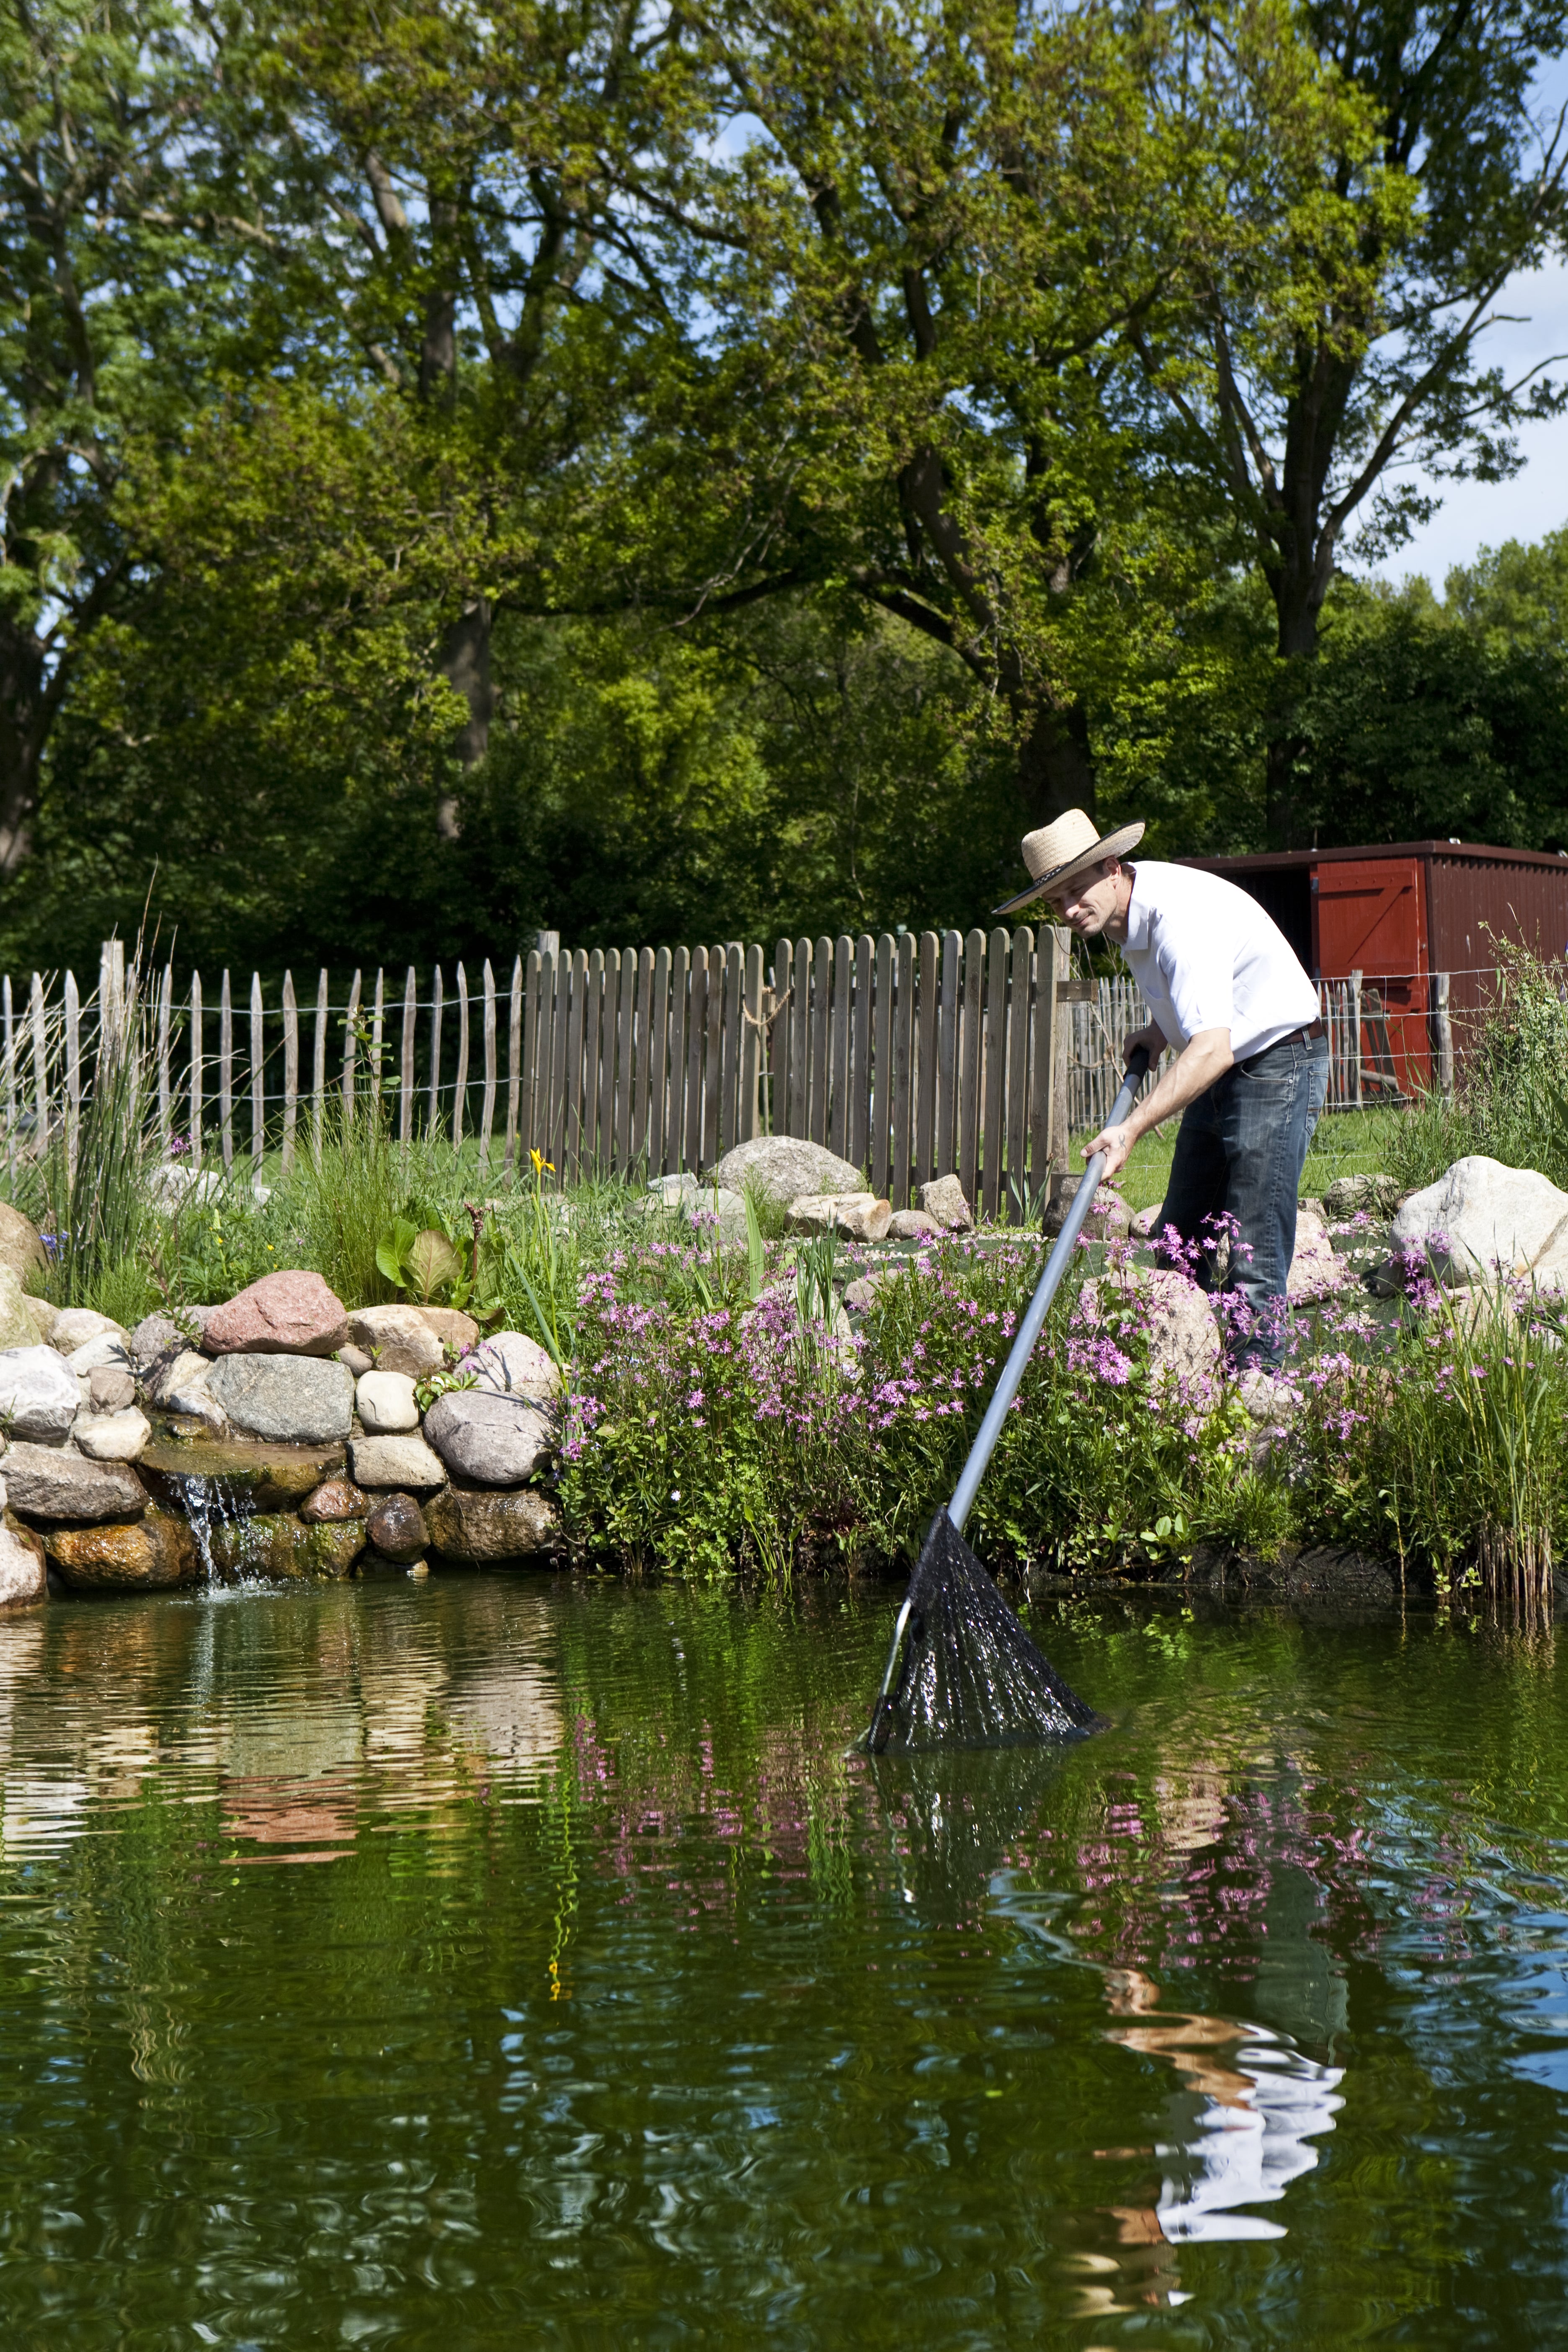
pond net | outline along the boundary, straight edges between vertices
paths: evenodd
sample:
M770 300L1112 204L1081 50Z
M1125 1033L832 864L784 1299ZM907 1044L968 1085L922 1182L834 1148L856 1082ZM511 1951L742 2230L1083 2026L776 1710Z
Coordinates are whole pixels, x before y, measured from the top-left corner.
M981 1748L1015 1746L1080 1735L1103 1727L1104 1719L1067 1685L1028 1634L988 1573L954 1528L944 1507L934 1518L911 1578L906 1601L901 1660L897 1683L879 1701L866 1741L872 1753L910 1753L946 1747Z

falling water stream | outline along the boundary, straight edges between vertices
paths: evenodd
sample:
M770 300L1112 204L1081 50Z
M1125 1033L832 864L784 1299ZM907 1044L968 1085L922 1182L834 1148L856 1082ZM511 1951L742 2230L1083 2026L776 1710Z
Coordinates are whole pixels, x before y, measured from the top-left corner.
M1129 2347L1547 2345L1563 2341L1568 2287L1568 1661L1556 1643L1391 1612L1348 1622L1194 1611L1151 1594L1041 1609L1034 1630L1110 1728L1068 1749L869 1759L851 1751L885 1654L897 1591L835 1584L779 1600L521 1573L68 1602L0 1620L0 2145L5 2173L0 2294L7 2345L99 2347L742 2344Z

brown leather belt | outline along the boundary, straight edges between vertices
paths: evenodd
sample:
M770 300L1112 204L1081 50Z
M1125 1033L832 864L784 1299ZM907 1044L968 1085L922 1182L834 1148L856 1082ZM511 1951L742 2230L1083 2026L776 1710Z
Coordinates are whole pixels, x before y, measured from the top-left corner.
M1326 1035L1325 1025L1321 1018L1310 1024L1299 1028L1276 1040L1267 1048L1248 1056L1237 1066L1248 1070L1260 1059L1286 1045L1311 1042Z

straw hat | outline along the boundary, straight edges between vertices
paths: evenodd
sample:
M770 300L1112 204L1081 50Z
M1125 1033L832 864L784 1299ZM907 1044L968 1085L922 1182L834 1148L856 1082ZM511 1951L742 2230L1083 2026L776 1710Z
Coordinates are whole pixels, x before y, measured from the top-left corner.
M1101 838L1087 814L1073 808L1047 826L1025 835L1022 845L1023 859L1034 878L1028 887L993 910L997 915L1010 912L1048 893L1058 892L1088 867L1099 862L1123 856L1141 840L1146 828L1142 823L1134 823Z

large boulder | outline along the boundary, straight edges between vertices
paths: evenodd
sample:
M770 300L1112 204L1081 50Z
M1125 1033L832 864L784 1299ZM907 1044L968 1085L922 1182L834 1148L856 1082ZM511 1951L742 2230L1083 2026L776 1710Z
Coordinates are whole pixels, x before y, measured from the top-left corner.
M1072 1319L1079 1330L1093 1334L1104 1327L1114 1342L1126 1308L1131 1307L1136 1328L1148 1332L1151 1370L1155 1379L1170 1374L1184 1384L1205 1381L1216 1372L1222 1354L1222 1342L1210 1296L1176 1270L1132 1266L1083 1282Z
M1334 1251L1326 1219L1319 1210L1303 1203L1298 1207L1295 1250L1288 1276L1288 1296L1291 1302L1323 1297L1342 1287L1350 1276L1350 1270Z
M378 1501L365 1522L368 1540L383 1557L402 1565L409 1565L423 1557L429 1540L425 1517L416 1499L408 1494L391 1493Z
M483 1486L498 1487L522 1485L548 1456L555 1442L551 1422L542 1411L520 1398L467 1391L444 1394L434 1402L425 1419L425 1437L452 1473Z
M138 1460L151 1440L151 1426L144 1414L132 1403L119 1411L79 1416L73 1431L74 1441L81 1455L95 1463L131 1465Z
M140 1522L87 1528L56 1528L46 1531L44 1541L49 1558L68 1585L77 1590L116 1591L166 1589L199 1581L203 1568L194 1531L184 1517L153 1509Z
M777 1136L756 1138L735 1146L720 1160L709 1179L722 1190L742 1195L749 1185L783 1209L803 1194L853 1193L862 1189L862 1171L819 1144L801 1139Z
M88 1402L92 1414L114 1414L127 1410L136 1402L137 1391L134 1379L129 1370L115 1366L94 1370L88 1378Z
M150 1381L148 1392L151 1402L167 1412L201 1422L216 1436L223 1436L227 1431L227 1418L208 1383L215 1367L209 1359L193 1350L184 1349L171 1359L161 1360Z
M0 1349L31 1347L38 1343L41 1334L30 1303L15 1271L0 1262Z
M47 1444L63 1444L82 1402L80 1390L64 1358L51 1347L37 1345L12 1348L0 1352L0 1423L14 1438Z
M344 1466L343 1446L268 1444L233 1436L218 1437L204 1433L193 1436L155 1436L138 1465L141 1476L158 1498L180 1508L189 1493L191 1480L199 1480L221 1496L228 1506L246 1505L263 1514L296 1509L326 1481L342 1475Z
M207 1533L214 1570L226 1578L263 1578L281 1580L341 1580L347 1576L365 1546L364 1520L306 1522L302 1517L283 1512L226 1517L214 1522Z
M47 1598L47 1561L42 1540L35 1533L8 1523L0 1523L0 1608L8 1608Z
M351 1347L371 1359L375 1370L418 1379L443 1369L446 1360L442 1337L430 1324L426 1311L405 1302L357 1309L348 1319L348 1341Z
M949 1174L919 1185L919 1206L945 1231L965 1231L973 1228L973 1219L971 1206L963 1192L960 1178L955 1174Z
M886 1238L894 1241L922 1243L940 1238L942 1228L935 1218L923 1209L904 1209L891 1212Z
M70 1451L25 1442L12 1444L4 1456L4 1473L10 1507L26 1519L81 1525L139 1519L147 1506L147 1493L134 1472L121 1463L94 1462Z
M178 1319L158 1311L142 1319L128 1337L128 1350L133 1369L145 1376L158 1365L181 1353L200 1349L205 1320L212 1309L205 1307L183 1307Z
M876 1243L887 1236L892 1214L889 1202L866 1191L847 1193L802 1195L790 1203L786 1226L792 1234L811 1234L833 1232L857 1242Z
M341 1523L367 1517L370 1507L368 1497L356 1484L345 1476L338 1476L325 1481L310 1494L300 1505L300 1517L306 1525Z
M80 1381L101 1370L111 1369L129 1372L131 1366L128 1336L117 1329L97 1335L70 1351L68 1360L72 1375Z
M477 1390L492 1393L515 1395L540 1402L554 1398L561 1387L561 1375L552 1359L540 1343L520 1331L503 1330L489 1337L465 1360L464 1370L474 1372Z
M1531 1276L1542 1289L1568 1290L1568 1197L1537 1171L1514 1170L1480 1154L1457 1160L1437 1181L1411 1195L1401 1206L1389 1231L1392 1247L1428 1256L1440 1280L1460 1286L1495 1279L1496 1274Z
M20 1212L9 1203L0 1202L0 1265L22 1280L29 1272L47 1266L47 1257L38 1229Z
M368 1433L395 1433L417 1429L420 1417L413 1380L405 1373L377 1369L361 1375L355 1386L356 1408L363 1426Z
M311 1270L289 1269L266 1275L205 1318L204 1347L210 1355L275 1355L312 1359L330 1358L348 1339L346 1309L321 1276Z
M107 1338L119 1343L121 1352L128 1355L129 1337L123 1327L107 1316L88 1308L72 1307L62 1310L57 1317L51 1334L51 1344L61 1353L73 1357L90 1343ZM73 1369L86 1370L86 1365Z
M498 1562L552 1550L558 1539L558 1522L548 1499L536 1490L481 1491L447 1487L426 1508L425 1515L431 1542L440 1553L454 1560L473 1564Z
M424 1494L446 1485L447 1473L440 1456L416 1433L381 1435L354 1438L349 1445L350 1466L355 1482L366 1490L402 1489Z
M247 1352L224 1355L213 1367L206 1382L207 1391L236 1429L262 1439L294 1444L347 1440L352 1427L354 1391L353 1376L341 1364L312 1356Z
M460 1354L472 1348L479 1338L479 1327L474 1318L458 1309L424 1305L414 1309L445 1345Z

